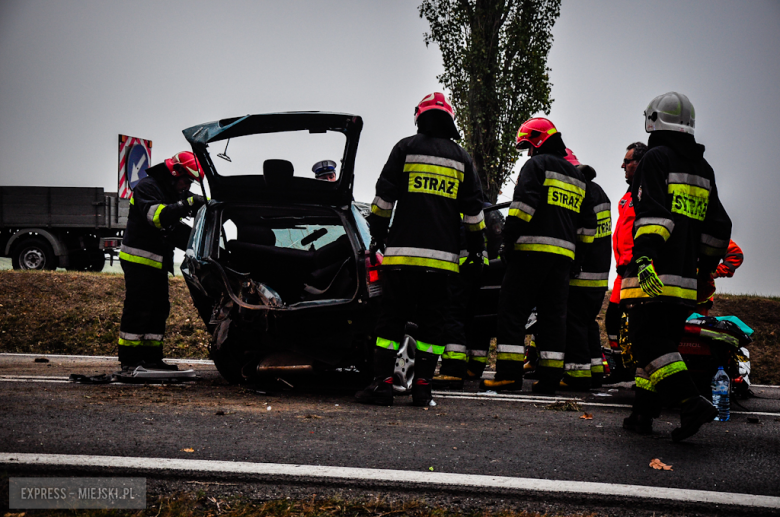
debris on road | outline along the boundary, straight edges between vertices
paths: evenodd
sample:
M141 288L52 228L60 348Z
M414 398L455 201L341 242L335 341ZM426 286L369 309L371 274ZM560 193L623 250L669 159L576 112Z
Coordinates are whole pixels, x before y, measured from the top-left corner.
M671 471L673 470L672 465L668 465L663 463L657 458L655 458L650 461L649 466L654 469L659 470L666 470Z

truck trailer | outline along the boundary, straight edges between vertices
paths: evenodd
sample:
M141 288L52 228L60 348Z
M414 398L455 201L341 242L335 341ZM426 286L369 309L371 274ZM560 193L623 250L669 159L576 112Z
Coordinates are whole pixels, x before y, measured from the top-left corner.
M5 186L0 188L0 249L5 257L11 257L13 269L36 270L63 268L71 270L99 271L103 269L107 255L112 259L117 254L127 222L129 199L119 199L116 193L106 193L102 187L61 187Z

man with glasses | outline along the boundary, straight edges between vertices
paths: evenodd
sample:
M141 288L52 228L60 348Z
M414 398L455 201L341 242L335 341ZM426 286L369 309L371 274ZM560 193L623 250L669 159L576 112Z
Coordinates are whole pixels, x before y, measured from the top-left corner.
M605 329L607 333L610 346L614 352L619 352L618 336L621 322L620 293L622 278L628 265L632 260L633 238L633 227L635 218L634 207L631 195L631 186L637 166L647 150L647 146L641 142L634 142L629 145L621 166L625 173L625 179L628 186L628 190L618 203L618 218L613 231L613 250L616 261L617 277L614 283L605 317ZM612 371L610 380L618 382L633 377L633 372L620 372ZM612 366L622 369L622 362L617 361Z

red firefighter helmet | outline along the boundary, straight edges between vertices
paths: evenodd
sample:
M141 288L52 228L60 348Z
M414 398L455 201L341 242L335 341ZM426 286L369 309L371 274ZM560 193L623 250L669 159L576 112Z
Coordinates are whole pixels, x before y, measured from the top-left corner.
M165 164L171 174L174 178L187 177L195 181L202 182L203 176L203 171L193 153L189 151L184 151L176 154L171 158L165 160Z
M422 99L415 108L415 112L414 119L416 124L420 115L432 109L440 110L448 113L454 121L454 112L452 107L445 95L439 92L434 92Z
M571 149L567 148L565 149L566 153L566 154L564 158L570 163L575 166L581 165L581 164Z
M528 120L521 125L518 131L516 140L518 149L526 149L529 147L539 148L549 137L557 132L556 128L550 120L540 117L536 117Z

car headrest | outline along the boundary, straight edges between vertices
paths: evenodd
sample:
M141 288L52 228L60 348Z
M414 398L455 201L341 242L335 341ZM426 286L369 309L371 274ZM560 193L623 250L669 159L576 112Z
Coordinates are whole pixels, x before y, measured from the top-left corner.
M247 243L270 246L274 246L276 239L272 229L264 226L246 225L237 228L237 236L239 241Z
M266 185L270 188L283 188L287 186L293 177L294 171L293 165L289 160L273 159L264 160L263 167L263 172Z

